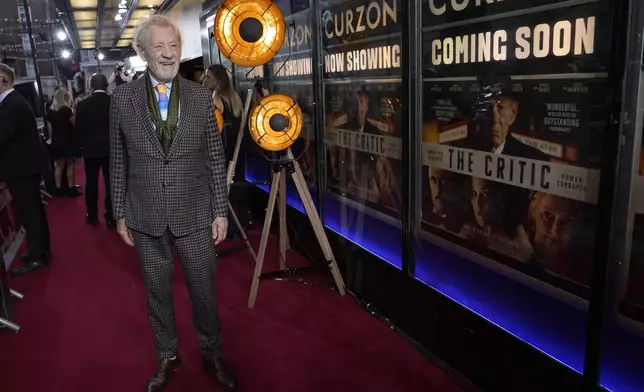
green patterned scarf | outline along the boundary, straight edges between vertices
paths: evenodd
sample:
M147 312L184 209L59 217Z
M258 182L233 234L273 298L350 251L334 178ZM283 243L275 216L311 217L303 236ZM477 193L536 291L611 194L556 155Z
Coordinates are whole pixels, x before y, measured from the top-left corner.
M180 83L177 77L172 81L172 86L169 99L167 119L164 121L161 116L158 103L150 76L148 76L147 90L148 100L148 108L156 128L156 132L164 152L167 156L176 132L179 116L180 87Z

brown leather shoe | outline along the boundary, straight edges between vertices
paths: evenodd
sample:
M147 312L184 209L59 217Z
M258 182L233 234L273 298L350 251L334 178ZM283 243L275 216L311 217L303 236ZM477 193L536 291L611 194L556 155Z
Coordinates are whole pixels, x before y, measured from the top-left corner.
M225 391L232 391L236 390L236 382L234 373L227 366L221 358L217 360L203 360L203 367L206 372L221 389Z
M173 359L166 358L158 361L157 369L153 375L148 382L147 387L147 392L158 392L163 391L168 384L173 373L177 371L181 362L179 355Z

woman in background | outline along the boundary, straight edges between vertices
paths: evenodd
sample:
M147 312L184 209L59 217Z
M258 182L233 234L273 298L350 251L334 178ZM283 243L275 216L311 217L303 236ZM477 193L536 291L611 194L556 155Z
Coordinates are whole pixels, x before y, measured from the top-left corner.
M205 74L204 80L204 84L213 94L213 101L215 108L219 109L223 116L224 120L224 129L222 133L223 142L226 147L226 157L230 161L232 157L241 119L242 106L242 102L240 97L235 90L230 80L229 74L225 67L219 64L215 64L210 66ZM229 155L229 149L231 150Z
M75 115L72 108L69 103L69 95L67 89L61 87L55 92L53 101L47 119L47 125L51 140L50 154L55 163L54 176L56 191L59 195L64 194L72 196L76 196L81 195L75 185L75 165L76 147L74 137L73 128L75 120ZM66 187L63 189L63 174L66 174Z
M214 64L207 69L203 83L212 93L214 107L222 113L224 121L224 128L220 130L228 164L233 158L236 143L241 123L242 107L242 101L232 85L228 72L225 67L219 64ZM250 222L250 206L247 186L232 186L230 193L230 200L243 227L247 226ZM243 182L245 178L245 153L248 137L245 137L246 142L242 144L236 165L234 176L235 182ZM234 224L229 224L229 238L238 237L237 228Z

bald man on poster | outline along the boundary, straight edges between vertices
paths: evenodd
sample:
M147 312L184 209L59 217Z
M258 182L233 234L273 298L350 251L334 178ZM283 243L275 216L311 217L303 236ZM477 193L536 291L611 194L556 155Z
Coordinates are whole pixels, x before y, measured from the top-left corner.
M114 216L117 221L117 230L125 242L137 248L146 288L149 320L153 328L159 365L147 385L147 392L163 391L180 364L177 336L174 323L173 295L171 287L173 276L173 246L177 250L192 303L195 327L197 332L204 369L221 389L228 391L236 389L235 377L223 360L218 309L214 289L216 262L215 245L223 241L227 231L227 191L224 149L215 121L210 93L206 88L178 76L182 42L179 27L167 16L153 15L138 26L134 44L137 54L148 63L148 73L135 81L116 87L112 97L110 115L111 152L110 159Z

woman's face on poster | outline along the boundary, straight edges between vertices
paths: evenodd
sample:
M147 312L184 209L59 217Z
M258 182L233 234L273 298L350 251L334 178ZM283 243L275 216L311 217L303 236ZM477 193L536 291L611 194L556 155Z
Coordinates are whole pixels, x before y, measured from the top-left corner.
M537 205L535 209L533 218L534 222L534 243L535 248L539 253L546 254L556 254L564 250L571 241L573 232L573 224L576 218L573 213L573 208L572 201L552 195L544 195Z
M489 182L483 179L475 177L472 177L471 198L471 202L476 223L483 228L491 226L495 212L493 196L489 186Z

